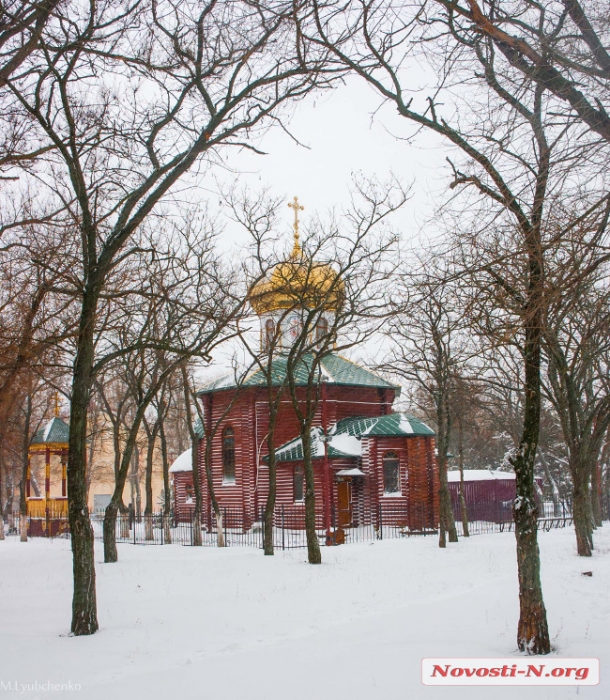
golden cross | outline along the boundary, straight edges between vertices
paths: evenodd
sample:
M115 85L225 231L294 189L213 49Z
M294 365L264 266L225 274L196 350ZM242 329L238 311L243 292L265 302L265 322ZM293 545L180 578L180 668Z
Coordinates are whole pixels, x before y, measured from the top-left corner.
M293 255L300 253L299 234L299 219L298 214L299 210L304 210L304 206L300 205L298 201L298 197L296 195L292 203L288 203L288 207L292 208L294 211L294 242Z

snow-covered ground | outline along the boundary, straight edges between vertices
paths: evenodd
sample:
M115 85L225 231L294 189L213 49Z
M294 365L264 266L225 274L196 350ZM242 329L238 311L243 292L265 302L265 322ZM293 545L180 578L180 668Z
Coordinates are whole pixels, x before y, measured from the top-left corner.
M515 657L518 605L514 534L480 535L439 551L435 538L416 538L323 549L323 565L308 566L303 549L281 552L271 559L255 549L119 545L120 563L103 565L101 548L96 551L100 632L90 637L68 637L71 602L71 557L69 540L33 540L24 545L12 537L0 543L0 697L46 698L64 696L94 700L356 700L481 699L560 700L573 697L610 699L610 526L596 532L596 555L590 560L577 558L572 529L540 533L543 585L552 639L559 656L601 658L601 684L594 687L426 687L420 683L420 666L422 657ZM48 682L72 684L73 690L14 690Z

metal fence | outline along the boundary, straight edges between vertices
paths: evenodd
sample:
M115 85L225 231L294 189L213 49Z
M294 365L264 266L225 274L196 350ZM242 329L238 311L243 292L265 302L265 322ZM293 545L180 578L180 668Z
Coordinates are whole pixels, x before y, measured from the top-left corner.
M319 514L316 521L316 531L320 545L332 545L437 534L437 530L431 527L413 526L413 522L426 522L408 513L405 503L394 504L385 502L372 511L354 512L351 525L341 527L334 509L330 514L330 528L326 529ZM117 542L145 545L161 545L174 544L185 545L218 546L218 524L214 513L208 514L198 524L192 519L180 522L160 513L137 517L118 514L116 524L115 537ZM306 548L305 514L303 505L276 507L273 520L273 539L274 549ZM255 547L262 548L264 539L263 510L255 522L244 523L243 511L225 508L222 512L222 530L225 546ZM538 523L540 532L573 525L570 503L562 503L560 515L557 507L550 502L543 505ZM53 517L50 525L45 519L28 517L28 531L30 536L69 537L68 517L62 515ZM504 511L500 505L497 516L490 520L479 520L468 523L469 535L514 531L514 520L500 517ZM90 514L95 538L102 541L104 512ZM5 531L7 535L19 536L19 514L10 514ZM604 520L610 519L610 499L605 499L603 511ZM455 519L459 537L464 535L462 520Z

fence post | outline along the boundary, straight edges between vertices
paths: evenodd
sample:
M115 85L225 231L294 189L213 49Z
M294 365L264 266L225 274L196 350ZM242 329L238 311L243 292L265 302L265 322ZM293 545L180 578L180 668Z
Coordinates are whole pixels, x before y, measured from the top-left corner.
M136 542L136 523L134 520L133 527L133 543L135 546Z
M383 521L382 508L382 504L380 503L378 504L379 512L379 539L383 540Z
M161 541L161 545L165 544L164 543L164 516L162 513L160 516Z
M281 508L281 521L282 543L282 550L286 549L285 548L285 516L284 505L282 505Z
M228 545L227 532L227 508L225 507L224 509L223 522L222 524L225 547L230 546Z

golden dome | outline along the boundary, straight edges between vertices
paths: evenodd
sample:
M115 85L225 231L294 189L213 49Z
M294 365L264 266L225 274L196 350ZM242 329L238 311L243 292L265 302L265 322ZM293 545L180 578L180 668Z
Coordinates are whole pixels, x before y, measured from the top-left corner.
M299 242L298 221L298 209L301 209L295 196L294 203L287 205L295 209L294 244L292 252L288 260L274 266L267 277L253 285L249 293L249 300L256 313L260 314L271 311L299 307L335 310L340 307L344 294L344 286L342 281L337 281L337 274L330 265L316 263L305 256Z

